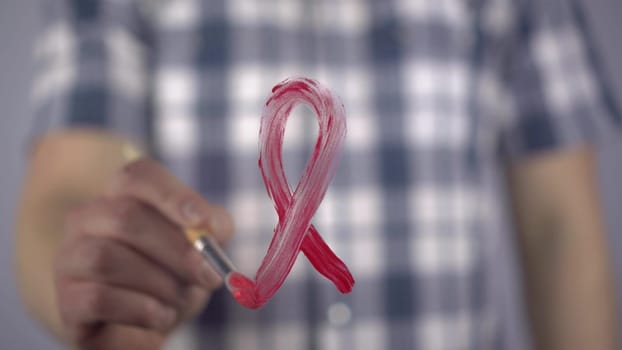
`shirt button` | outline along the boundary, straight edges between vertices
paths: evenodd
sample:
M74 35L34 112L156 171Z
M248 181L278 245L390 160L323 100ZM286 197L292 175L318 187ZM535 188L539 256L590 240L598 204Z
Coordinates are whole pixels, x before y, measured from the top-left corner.
M328 321L334 326L342 326L348 323L351 319L352 314L349 306L343 303L339 302L331 305L328 309L327 313Z

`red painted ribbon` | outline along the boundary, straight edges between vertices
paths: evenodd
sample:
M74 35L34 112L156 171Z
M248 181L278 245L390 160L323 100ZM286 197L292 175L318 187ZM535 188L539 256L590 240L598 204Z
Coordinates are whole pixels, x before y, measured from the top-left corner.
M354 284L354 280L348 269L323 240L310 221L323 198L336 169L339 152L346 134L345 112L341 101L327 89L314 80L306 78L298 78L284 81L274 87L262 115L259 135L260 143L259 165L267 191L274 203L279 219L266 255L257 273L254 281L239 273L233 273L227 280L235 298L241 305L251 308L259 308L273 296L283 283L292 268L299 251L302 251L317 271L333 282L340 292L347 293L351 291ZM305 171L292 194L283 169L282 152L285 125L291 111L298 103L304 103L310 106L318 116L319 132L312 156L307 164Z

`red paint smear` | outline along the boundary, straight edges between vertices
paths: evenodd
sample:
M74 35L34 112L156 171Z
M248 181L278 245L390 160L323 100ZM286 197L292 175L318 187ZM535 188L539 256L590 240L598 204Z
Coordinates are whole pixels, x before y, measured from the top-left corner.
M347 267L323 240L311 222L313 216L324 196L336 169L339 152L346 134L345 111L339 99L328 90L314 80L306 78L284 80L273 88L262 115L259 136L260 154L258 163L269 195L274 203L279 219L267 252L257 273L254 281L238 273L231 274L227 281L236 300L243 306L255 309L261 307L273 296L283 283L291 270L299 251L302 251L317 271L333 282L340 292L347 293L353 289L354 280ZM283 169L282 154L282 147L286 122L292 109L299 103L308 104L318 116L319 132L313 153L300 180L292 194Z

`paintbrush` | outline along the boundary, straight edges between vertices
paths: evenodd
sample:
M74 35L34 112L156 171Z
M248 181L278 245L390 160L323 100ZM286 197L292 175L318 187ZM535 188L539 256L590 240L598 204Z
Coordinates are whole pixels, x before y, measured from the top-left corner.
M232 294L234 290L230 282L232 276L237 270L230 259L210 233L205 230L192 228L182 228L186 237L201 254L208 263L218 274L223 280L225 285ZM124 160L129 163L141 158L143 154L139 149L129 144L125 144L122 149Z

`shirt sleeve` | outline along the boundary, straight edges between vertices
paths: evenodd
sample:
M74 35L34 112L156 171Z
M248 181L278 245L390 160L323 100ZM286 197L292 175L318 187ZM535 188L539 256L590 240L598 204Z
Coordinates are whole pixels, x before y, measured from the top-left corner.
M518 158L546 151L594 143L606 128L619 120L619 115L605 85L596 54L588 38L589 34L581 10L573 0L522 0L518 13L513 47L506 73L508 87L514 107L513 117L503 133L502 143L511 158Z
M139 7L130 0L55 0L39 2L39 7L42 17L42 23L34 50L34 73L32 90L33 118L31 138L35 139L48 132L70 128L88 128L108 131L141 144L147 144L150 121L150 95L149 91L150 65L152 47L149 26Z

